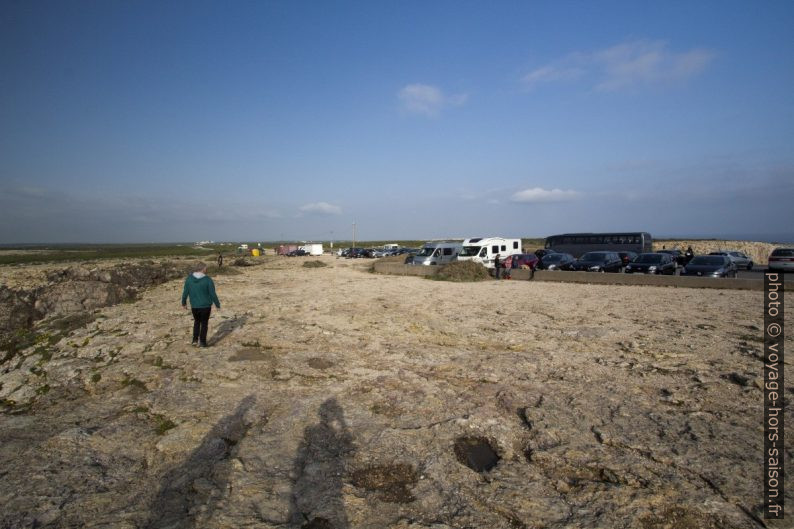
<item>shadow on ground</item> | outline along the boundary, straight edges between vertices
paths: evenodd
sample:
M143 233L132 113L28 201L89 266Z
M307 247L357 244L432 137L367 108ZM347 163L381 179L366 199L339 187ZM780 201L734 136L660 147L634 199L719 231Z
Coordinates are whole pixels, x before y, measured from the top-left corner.
M292 488L289 519L289 527L305 529L350 529L342 496L342 485L348 473L348 464L355 451L352 437L344 418L343 410L333 397L323 403L318 411L319 423L306 428L295 458L294 469L295 481Z
M241 316L234 316L233 318L226 320L218 326L216 331L208 340L208 345L212 346L217 344L223 340L234 331L244 326L248 319L248 315L243 315Z
M184 463L168 472L162 479L160 490L151 505L149 519L143 526L150 529L163 528L184 529L206 527L219 503L227 493L231 471L231 462L236 456L239 449L239 444L246 436L250 427L244 420L245 413L255 404L255 397L251 394L240 402L233 413L223 418L214 426Z

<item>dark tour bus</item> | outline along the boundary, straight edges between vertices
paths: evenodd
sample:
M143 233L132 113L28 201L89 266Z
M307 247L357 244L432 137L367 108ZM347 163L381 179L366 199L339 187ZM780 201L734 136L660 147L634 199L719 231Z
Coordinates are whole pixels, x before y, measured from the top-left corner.
M638 254L652 252L652 236L646 232L616 232L614 233L573 233L549 236L545 240L545 248L558 252L571 254L577 258L590 251L611 251L615 252L630 251Z

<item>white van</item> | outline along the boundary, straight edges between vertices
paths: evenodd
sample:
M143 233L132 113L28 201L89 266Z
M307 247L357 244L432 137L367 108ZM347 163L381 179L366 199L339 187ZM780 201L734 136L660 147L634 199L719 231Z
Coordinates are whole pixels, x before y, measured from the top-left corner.
M429 242L424 245L421 251L412 258L411 264L418 265L438 265L447 264L457 260L462 248L461 243L451 242Z
M469 260L483 264L486 268L493 268L496 255L500 255L500 260L503 261L509 256L522 253L521 244L521 239L511 239L499 237L478 238L465 239L458 260Z
M323 255L323 245L319 243L309 243L303 245L298 248L305 251L306 251L308 255L315 256Z

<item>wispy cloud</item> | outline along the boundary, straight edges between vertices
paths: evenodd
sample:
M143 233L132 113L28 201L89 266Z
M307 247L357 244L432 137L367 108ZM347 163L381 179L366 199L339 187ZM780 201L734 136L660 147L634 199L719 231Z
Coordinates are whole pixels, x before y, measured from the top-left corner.
M331 215L338 215L342 213L341 207L324 202L317 202L315 203L311 203L301 206L298 210L304 213L315 213Z
M586 71L584 68L572 66L558 65L546 65L530 72L522 77L522 82L527 88L531 88L537 85L548 82L570 80L575 79L583 75Z
M423 84L408 84L399 91L398 96L404 110L410 113L432 117L439 115L443 108L451 106L459 106L464 104L468 98L467 94L446 95L439 87Z
M564 190L556 188L548 190L540 187L535 187L516 192L511 196L510 200L514 202L523 203L546 203L563 202L573 200L579 197L581 193L571 190Z
M640 86L663 84L686 80L702 72L713 59L715 55L712 51L700 48L679 52L671 50L666 41L641 39L621 43L611 47L591 52L575 52L532 71L522 77L522 84L529 90L541 84L574 80L584 78L597 91L615 91Z

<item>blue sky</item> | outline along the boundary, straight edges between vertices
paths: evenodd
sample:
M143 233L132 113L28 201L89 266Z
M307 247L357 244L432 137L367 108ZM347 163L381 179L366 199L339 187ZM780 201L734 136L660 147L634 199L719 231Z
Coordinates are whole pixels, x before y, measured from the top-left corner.
M794 38L794 2L748 2L268 2L4 1L0 3L0 243L231 240L321 240L349 238L355 220L359 239L419 239L492 235L542 236L569 231L646 230L657 236L730 236L794 238Z

